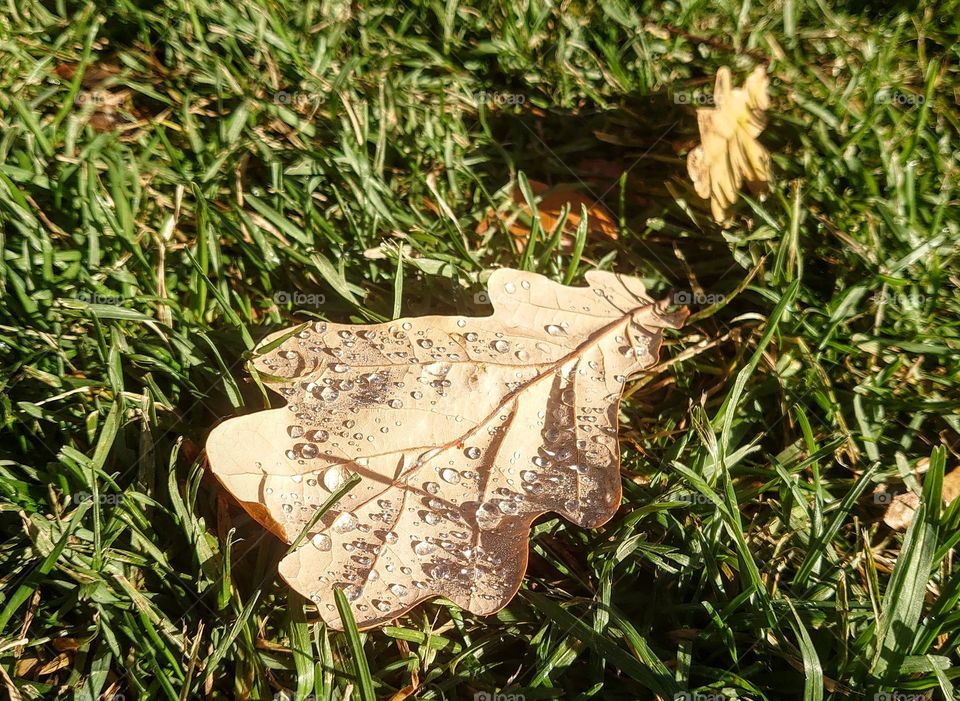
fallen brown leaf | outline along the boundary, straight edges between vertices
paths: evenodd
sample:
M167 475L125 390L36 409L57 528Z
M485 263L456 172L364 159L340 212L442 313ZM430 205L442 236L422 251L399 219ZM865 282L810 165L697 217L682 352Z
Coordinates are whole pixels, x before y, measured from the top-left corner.
M557 512L582 527L598 527L611 518L620 504L618 405L626 378L656 364L663 328L679 328L688 312L667 313L662 304L651 301L638 279L597 271L586 273L588 287L565 287L535 274L506 269L493 272L488 285L494 315L481 318L427 316L374 325L347 325L321 322L266 337L264 344L279 343L252 361L264 380L288 400L288 406L228 420L211 431L206 448L212 471L256 521L291 543L312 520L318 508L356 472L362 480L309 530L306 543L281 560L280 573L294 588L317 604L320 615L332 627L341 627L332 591L344 590L360 627L380 626L427 599L441 595L475 614L490 614L505 606L519 588L527 563L529 526L542 512Z

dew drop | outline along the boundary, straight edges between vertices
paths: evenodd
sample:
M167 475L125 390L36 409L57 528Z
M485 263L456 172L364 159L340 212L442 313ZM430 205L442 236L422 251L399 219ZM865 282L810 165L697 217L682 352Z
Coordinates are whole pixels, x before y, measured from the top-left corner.
M322 480L324 486L328 491L333 492L340 488L346 480L346 476L342 467L335 465L329 468L324 472Z
M408 592L407 588L403 585L398 583L394 583L389 586L390 591L396 596L399 597L405 596Z
M429 349L433 347L433 342L428 339L423 339L418 341L419 346L424 349Z
M516 292L516 287L513 282L509 282L504 285L504 289L508 294L512 294Z
M425 541L420 541L414 545L414 552L419 556L423 556L427 555L431 553L435 550L435 546Z
M440 487L438 483L434 482L427 482L424 484L424 488L428 493L436 495L440 492Z
M499 524L502 519L502 515L497 508L488 502L484 502L476 509L476 519L479 526L485 530L494 528Z
M440 477L446 482L453 484L459 483L461 478L459 473L455 470L451 468L444 468L440 473Z
M329 433L325 430L311 430L304 435L306 439L312 442L321 443L326 441L329 437Z
M500 353L506 353L509 349L509 343L503 340L495 340L490 344L492 349Z
M334 530L341 533L345 533L356 529L358 522L356 516L349 512L341 512L334 522L332 526Z
M478 339L478 334L477 334L473 332L469 332L464 335L465 340L469 342L476 342Z
M324 551L330 551L332 543L330 537L322 533L316 533L311 539L312 544L319 550Z
M288 435L293 438L298 438L304 435L304 432L302 427L298 425L292 425L287 428Z
M565 336L566 332L561 326L554 324L549 324L544 327L547 333L553 336Z
M472 446L465 449L464 453L467 457L471 459L475 459L479 458L481 454L481 450L476 446Z

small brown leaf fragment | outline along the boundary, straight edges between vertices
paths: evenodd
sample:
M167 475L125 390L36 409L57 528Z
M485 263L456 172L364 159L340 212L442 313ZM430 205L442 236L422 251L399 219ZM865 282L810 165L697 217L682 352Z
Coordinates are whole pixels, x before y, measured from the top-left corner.
M67 667L71 664L71 657L66 653L61 653L52 660L41 667L36 673L38 677L47 676Z
M85 67L81 81L81 85L86 88L91 88L119 75L121 71L120 65L102 62L89 64ZM61 63L53 71L61 78L68 81L73 80L76 74L79 64L75 63Z
M341 628L333 590L344 590L360 627L383 625L425 600L441 595L477 615L492 614L507 604L519 588L527 565L529 525L541 514L552 511L583 527L600 527L619 508L621 492L617 422L619 402L626 378L657 364L663 328L680 328L687 310L671 313L648 297L640 280L607 272L587 272L587 287L566 287L532 273L501 269L489 276L488 290L494 313L487 317L425 316L372 325L313 323L252 361L269 385L287 399L288 406L229 419L212 430L206 445L211 471L257 521L291 543L311 521L317 509L355 473L362 480L309 530L305 542L281 561L279 570L289 584L316 604L320 615L331 627ZM283 330L263 340L267 344L291 333Z
M920 504L920 498L915 492L907 492L895 496L884 513L883 520L888 527L895 530L905 530L909 527ZM942 488L942 497L945 505L949 505L960 493L960 466L944 476Z
M699 196L710 201L712 215L717 222L725 222L729 217L729 210L737 200L739 191L744 183L754 195L765 193L772 176L768 151L757 141L766 124L766 111L769 107L768 87L769 83L764 67L757 66L741 88L731 88L731 71L723 66L717 72L714 96L714 107L701 108L696 111L702 143L688 154L688 173Z
M919 496L913 492L907 492L895 496L892 500L883 516L883 520L886 525L892 529L897 530L906 530L912 521L916 510L920 502Z
M581 206L586 207L588 215L587 229L588 235L599 235L615 241L619 235L617 222L602 201L582 192L573 185L563 184L552 187L539 181L529 181L532 193L538 198L537 211L542 231L541 237L551 237L559 223L564 206L569 208L561 238L562 246L569 248L573 244L581 218ZM509 224L510 233L517 238L521 245L525 245L531 230L530 224L533 214L521 190L517 188L513 194L513 198L521 215L512 217Z

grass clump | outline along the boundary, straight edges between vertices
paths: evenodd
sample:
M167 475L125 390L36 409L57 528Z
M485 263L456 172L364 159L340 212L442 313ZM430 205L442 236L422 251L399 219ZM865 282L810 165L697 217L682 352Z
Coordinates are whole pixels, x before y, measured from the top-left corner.
M407 2L367 8L341 0L72 3L28 1L8 4L0 18L0 383L0 685L19 698L391 698L456 699L496 690L532 698L670 698L683 693L750 699L872 699L881 692L953 699L960 577L952 568L960 506L940 507L943 476L958 465L958 222L957 3L873 4L793 1L778 4L480 3ZM654 288L716 296L665 348L663 369L630 385L621 420L625 503L611 524L592 532L547 516L533 528L529 574L518 598L494 618L476 619L438 601L380 631L331 633L274 574L285 547L242 515L204 475L201 447L208 430L224 416L261 409L266 399L243 370L250 349L267 332L313 318L374 321L429 312L483 314L483 272L504 264L576 283L592 266L640 275ZM716 227L686 179L684 156L697 140L694 107L721 65L744 77L758 62L768 65L773 105L762 141L772 152L777 180L768 198L743 202L729 228ZM590 236L582 250L537 230L524 248L508 230L519 182L575 185L605 203L619 225L618 239ZM881 522L891 493L922 495L909 531L895 533Z

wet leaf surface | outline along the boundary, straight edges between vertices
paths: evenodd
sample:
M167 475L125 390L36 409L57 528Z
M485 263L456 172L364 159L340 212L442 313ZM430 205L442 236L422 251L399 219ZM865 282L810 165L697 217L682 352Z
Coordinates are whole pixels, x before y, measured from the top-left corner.
M287 401L288 406L228 420L212 431L206 447L212 470L254 518L288 542L294 541L326 499L356 472L362 481L310 529L304 544L281 561L280 573L292 586L314 602L328 624L340 628L333 590L344 591L360 628L381 625L428 598L442 595L475 614L489 614L503 607L519 589L527 561L530 522L545 512L556 512L578 525L595 528L610 519L620 504L618 405L626 378L656 363L663 327L678 328L686 316L651 300L638 280L605 272L587 273L588 287L565 287L536 274L503 269L491 275L488 294L496 312L488 317L427 316L374 325L347 325L317 322L291 335L287 330L266 338L255 366Z

